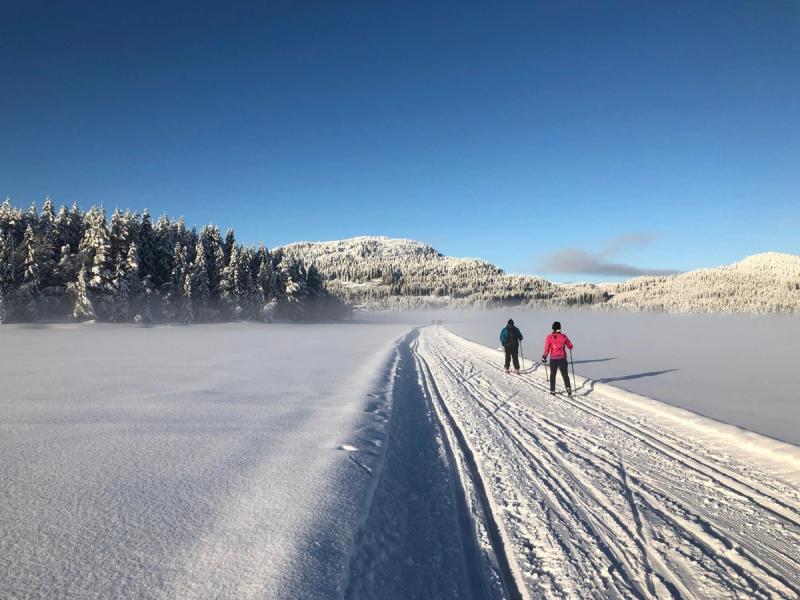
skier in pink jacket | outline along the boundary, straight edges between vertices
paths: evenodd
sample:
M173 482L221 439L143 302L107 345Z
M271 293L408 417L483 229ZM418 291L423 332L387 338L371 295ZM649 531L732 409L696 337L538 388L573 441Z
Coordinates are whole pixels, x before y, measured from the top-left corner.
M573 345L567 336L561 332L561 323L557 321L552 324L553 333L549 334L546 339L541 362L545 365L549 354L551 359L550 378L550 393L555 395L556 369L560 370L563 378L566 389L568 395L571 395L571 385L568 373L568 365L567 356L565 348L573 349Z

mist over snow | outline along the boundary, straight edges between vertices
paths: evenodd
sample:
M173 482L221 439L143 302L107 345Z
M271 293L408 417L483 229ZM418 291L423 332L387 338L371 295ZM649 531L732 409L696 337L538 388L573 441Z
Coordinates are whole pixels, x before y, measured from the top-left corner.
M729 423L795 444L800 444L800 411L797 404L800 375L795 365L800 347L800 319L784 315L687 315L568 310L535 310L510 309L489 311L444 311L430 314L431 319L445 319L447 328L457 334L490 347L499 346L499 332L510 316L525 335L523 351L527 360L540 360L545 336L551 331L551 322L558 320L575 345L574 357L576 373Z

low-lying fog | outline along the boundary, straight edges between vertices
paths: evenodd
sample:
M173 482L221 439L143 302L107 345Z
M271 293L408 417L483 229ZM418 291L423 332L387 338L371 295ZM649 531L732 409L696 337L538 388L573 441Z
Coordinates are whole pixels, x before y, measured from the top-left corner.
M499 347L499 333L509 317L513 318L525 337L522 348L526 360L540 360L545 336L550 332L552 321L558 320L575 345L573 353L576 373L685 408L719 420L798 445L800 441L800 318L780 315L730 315L635 313L567 310L545 310L537 311L511 309L483 311L448 311L360 314L358 319L429 324L439 318L450 331L490 347Z

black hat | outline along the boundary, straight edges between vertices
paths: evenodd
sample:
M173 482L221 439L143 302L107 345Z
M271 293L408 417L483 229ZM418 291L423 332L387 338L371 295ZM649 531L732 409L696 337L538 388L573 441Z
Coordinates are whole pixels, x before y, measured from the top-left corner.
M513 319L509 319L507 324L510 325L514 326L514 322Z
M560 331L561 327L561 326L560 322L556 321L552 324L552 330L555 331Z

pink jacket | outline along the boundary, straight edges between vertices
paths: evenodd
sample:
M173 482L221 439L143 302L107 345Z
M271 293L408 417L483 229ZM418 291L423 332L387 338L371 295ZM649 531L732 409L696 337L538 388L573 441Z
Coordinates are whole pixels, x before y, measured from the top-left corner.
M546 339L543 353L543 357L547 357L549 353L552 359L561 359L566 358L566 352L565 347L571 349L573 348L573 344L566 335L559 332L548 335Z

